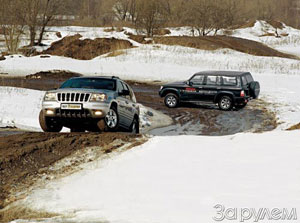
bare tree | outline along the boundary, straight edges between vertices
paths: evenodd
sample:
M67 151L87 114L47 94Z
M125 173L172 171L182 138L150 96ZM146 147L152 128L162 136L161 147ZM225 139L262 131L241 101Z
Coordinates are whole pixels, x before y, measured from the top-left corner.
M23 13L24 13L21 0L0 0L0 12L1 16L0 19L1 28L3 32L4 37L6 46L9 53L17 53L20 41L21 36L23 33L24 26Z
M55 20L55 16L58 12L59 8L61 8L63 3L63 1L57 0L43 0L41 3L40 9L40 13L38 17L38 22L40 30L39 36L37 44L40 45L42 42L44 34L45 34L46 28L49 24L51 22L54 20Z
M166 22L167 18L165 9L162 1L160 0L138 0L137 2L136 15L136 25L137 29L141 28L146 30L147 34L149 37L153 36L153 31L161 26Z

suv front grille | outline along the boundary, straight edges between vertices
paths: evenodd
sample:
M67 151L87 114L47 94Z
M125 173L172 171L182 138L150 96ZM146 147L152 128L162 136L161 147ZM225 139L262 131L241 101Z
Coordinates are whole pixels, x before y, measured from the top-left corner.
M57 96L58 101L61 102L88 102L89 99L91 94L89 93L58 93Z
M90 118L91 116L90 112L89 111L85 109L79 110L68 110L56 109L56 116L63 118Z

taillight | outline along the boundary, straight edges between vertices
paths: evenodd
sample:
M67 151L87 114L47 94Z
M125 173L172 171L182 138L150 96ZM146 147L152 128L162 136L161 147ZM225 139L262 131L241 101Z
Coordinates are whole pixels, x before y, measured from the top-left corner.
M242 91L241 90L240 97L245 97L245 93L246 92Z

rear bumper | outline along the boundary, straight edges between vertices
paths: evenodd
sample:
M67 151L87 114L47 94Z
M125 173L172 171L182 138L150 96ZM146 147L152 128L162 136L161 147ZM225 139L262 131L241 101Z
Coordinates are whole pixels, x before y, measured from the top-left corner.
M235 100L235 104L243 104L247 103L251 100L253 99L250 97L236 97Z

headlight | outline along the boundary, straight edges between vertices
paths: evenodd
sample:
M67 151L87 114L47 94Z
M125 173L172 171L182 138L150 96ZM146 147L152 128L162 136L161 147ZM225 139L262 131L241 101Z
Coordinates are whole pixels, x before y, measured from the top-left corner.
M48 93L48 92L45 94L44 101L56 101L56 93Z
M160 88L160 92L163 88L163 87L162 85Z
M90 101L93 102L102 102L107 100L107 95L105 94L92 94Z

